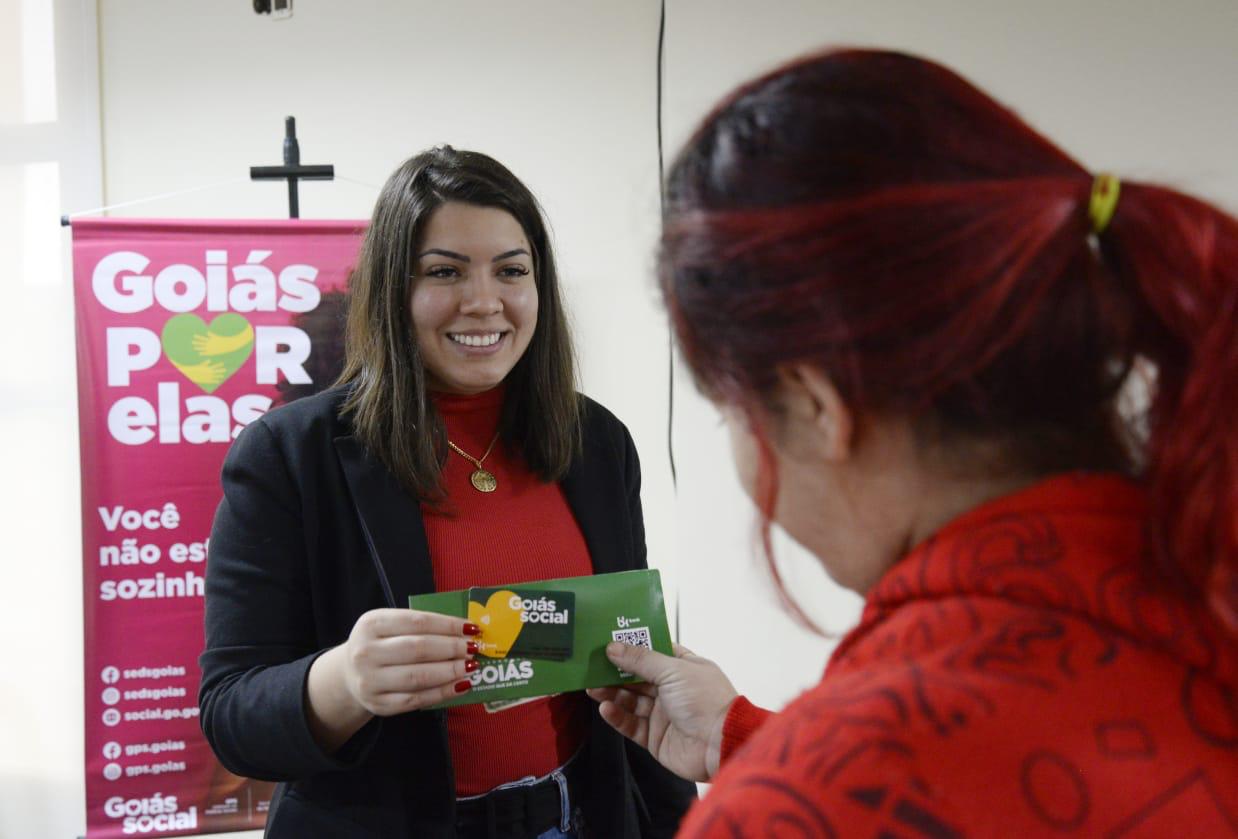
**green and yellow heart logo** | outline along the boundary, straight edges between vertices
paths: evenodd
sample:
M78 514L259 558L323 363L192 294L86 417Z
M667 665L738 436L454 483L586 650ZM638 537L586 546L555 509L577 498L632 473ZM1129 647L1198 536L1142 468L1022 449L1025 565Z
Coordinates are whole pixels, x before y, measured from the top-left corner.
M254 329L244 317L235 313L225 313L214 318L209 325L195 314L183 313L170 318L165 324L161 337L164 353L174 366L192 382L208 393L213 392L237 371L248 359L254 347Z
M480 654L492 658L505 658L509 653L522 629L523 623L521 619L523 608L512 608L512 602L519 603L519 599L512 591L500 590L492 593L484 606L478 602L470 600L468 607L468 620L481 628L481 633L478 640Z

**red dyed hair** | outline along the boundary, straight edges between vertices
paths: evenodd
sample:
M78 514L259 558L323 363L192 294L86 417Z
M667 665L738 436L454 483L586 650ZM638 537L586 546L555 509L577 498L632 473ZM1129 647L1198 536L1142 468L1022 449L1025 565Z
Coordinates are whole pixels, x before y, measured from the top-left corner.
M707 117L672 167L659 274L684 356L705 393L757 416L782 364L807 362L822 368L857 412L902 413L938 442L981 439L1003 443L1012 467L1043 475L1073 469L1114 469L1143 474L1150 488L1166 572L1209 601L1232 625L1238 605L1238 221L1203 202L1162 187L1123 181L1115 216L1098 237L1087 215L1093 175L1014 114L958 75L932 62L891 52L846 49L795 62L739 88ZM1133 424L1119 415L1116 398L1137 358L1151 363L1156 375L1149 413ZM768 442L755 422L762 464L757 499L767 529L777 489Z

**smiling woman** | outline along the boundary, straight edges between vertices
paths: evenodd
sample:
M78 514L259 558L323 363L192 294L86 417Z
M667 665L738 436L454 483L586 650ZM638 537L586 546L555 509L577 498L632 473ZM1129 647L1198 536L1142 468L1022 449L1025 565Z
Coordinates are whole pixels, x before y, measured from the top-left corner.
M561 297L556 264L541 209L532 193L504 166L485 155L441 146L411 158L392 174L379 197L350 288L347 361L341 380L351 386L345 406L363 443L409 492L426 499L440 498L442 453L448 451L446 429L429 393L477 394L503 384L507 394L501 407L500 436L507 449L518 451L529 469L546 481L562 480L580 447L580 401L575 390L574 356Z
M431 216L424 235L410 306L416 338L432 389L456 394L473 394L488 390L502 382L528 348L537 322L538 296L530 248L519 222L506 210L454 202L439 207Z
M493 675L494 666L481 666L476 624L405 608L409 595L643 568L646 562L638 461L628 430L607 410L576 392L572 348L545 223L534 196L506 168L485 155L440 147L411 158L392 175L380 194L350 284L346 363L337 388L270 411L240 434L223 469L224 497L212 532L206 579L207 642L200 699L203 729L224 766L241 775L285 782L268 818L267 836L579 836L582 824L595 825L590 834L623 837L670 836L696 791L608 727L582 692L568 693L503 708L470 705L428 710Z

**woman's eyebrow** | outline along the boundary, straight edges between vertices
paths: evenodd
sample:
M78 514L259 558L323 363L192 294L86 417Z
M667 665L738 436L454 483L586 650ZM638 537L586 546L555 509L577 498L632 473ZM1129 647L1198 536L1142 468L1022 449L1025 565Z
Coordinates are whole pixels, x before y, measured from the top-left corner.
M472 261L469 256L445 249L435 248L431 248L417 255L418 260L419 259L429 255L439 255L467 263Z
M517 248L499 254L492 259L492 263L520 255L531 256L527 250L523 248Z

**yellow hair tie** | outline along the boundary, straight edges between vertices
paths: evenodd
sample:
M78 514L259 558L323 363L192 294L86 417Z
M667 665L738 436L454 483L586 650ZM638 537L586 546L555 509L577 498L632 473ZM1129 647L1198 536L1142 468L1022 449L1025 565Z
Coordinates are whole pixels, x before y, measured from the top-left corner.
M1115 212L1120 193L1120 181L1115 175L1105 173L1094 176L1088 210L1088 214L1091 221L1093 233L1098 235L1104 232L1111 220Z

